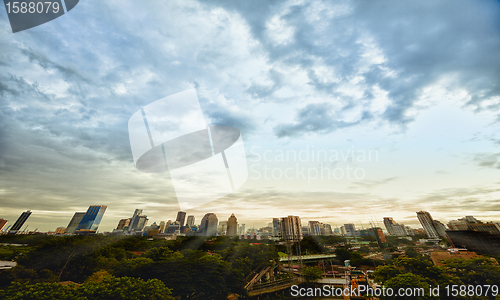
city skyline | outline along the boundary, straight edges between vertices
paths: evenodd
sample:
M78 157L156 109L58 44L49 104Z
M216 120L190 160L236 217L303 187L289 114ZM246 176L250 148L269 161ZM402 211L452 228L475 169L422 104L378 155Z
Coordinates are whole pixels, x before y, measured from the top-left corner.
M175 218L149 219L142 209L135 209L132 217L118 220L114 227L110 229L97 228L100 224L107 206L101 205L90 205L86 212L75 212L67 227L59 226L54 230L41 230L40 226L36 226L37 232L53 232L63 228L65 233L77 234L76 229L90 226L99 233L114 233L115 229L122 229L126 226L130 232L143 231L152 225L162 227L167 232L168 224L176 224L180 225L179 218L183 219L188 215L188 221L191 217L200 221L188 226L188 222L184 225L189 227L193 225L199 229L203 226L207 217L214 216L217 221L210 226L220 226L223 222L226 227L223 232L227 231L228 221L232 221L237 225L232 229L242 234L246 232L239 232L241 225L248 230L258 230L271 227L274 233L281 218L297 217L303 223L301 228L309 227L308 235L317 235L320 231L318 226L327 225L331 234L335 235L334 231L339 230L342 235L350 236L359 231L374 228L380 228L387 234L395 236L403 236L416 235L411 231L423 230L429 238L436 238L445 237L444 230L467 230L467 224L474 223L480 223L484 226L494 224L494 230L500 231L500 220L480 220L472 215L458 217L454 219L444 219L444 223L437 219L432 217L428 211L417 211L415 218L417 223L409 222L410 226L397 222L391 217L384 217L380 219L372 219L365 222L353 223L352 220L341 223L327 222L290 215L286 217L272 218L261 224L246 224L238 221L240 217L236 217L232 212L227 220L220 214L218 218L216 213L206 213L199 219L185 211L178 211ZM29 210L22 213L18 220L23 219L23 224L33 212ZM0 219L5 221L3 231L7 232L7 229L15 223L9 224L8 220ZM91 221L81 222L84 217L90 217ZM437 229L436 224L442 227L441 232ZM219 233L220 229L212 229ZM140 222L139 218L145 219ZM31 224L27 223L25 228ZM28 213L28 217L23 217ZM83 225L88 223L91 225Z
M249 6L245 2L189 1L154 3L82 1L70 14L22 32L12 33L5 9L0 11L0 108L0 216L12 224L23 211L33 211L26 225L45 231L67 225L74 214L100 202L108 206L99 231L110 231L136 208L143 209L151 222L173 220L180 208L167 175L140 172L135 168L127 127L130 116L157 100L185 90L195 89L207 126L232 126L241 132L248 164L248 179L239 189L214 201L186 211L200 221L207 211L226 217L233 213L246 228L264 226L273 218L291 215L338 226L345 223L362 224L388 217L408 226L418 226L416 211L429 211L435 219L443 221L473 215L483 220L497 221L500 208L500 32L498 28L499 2L423 1L412 3L391 2L389 6L351 1L334 2L264 1Z

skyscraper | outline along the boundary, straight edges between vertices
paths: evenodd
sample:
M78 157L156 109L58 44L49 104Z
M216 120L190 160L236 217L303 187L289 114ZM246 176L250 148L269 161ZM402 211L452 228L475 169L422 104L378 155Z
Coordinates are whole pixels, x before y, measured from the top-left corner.
M229 236L237 236L238 226L237 219L233 213L228 219L227 224L227 230L226 235Z
M319 221L309 221L309 231L310 235L321 235L321 230L320 228L322 224L321 225Z
M143 210L141 209L136 209L130 221L129 227L129 231L142 231L146 225L148 220L147 216L143 215L142 214Z
M76 231L97 231L99 225L102 219L104 213L107 207L108 206L102 205L94 205L90 206L80 222L76 229Z
M417 212L417 218L418 218L426 233L429 238L439 238L439 236L438 232L435 227L434 224L432 217L429 212L424 211L421 211Z
M348 224L344 224L345 231L347 236L354 236L356 235L355 226L354 224L350 223Z
M284 217L280 219L279 226L279 236L286 240L291 241L299 241L303 239L302 228L300 217L296 216L287 216L289 217Z
M1 232L6 224L7 224L8 220L6 220L2 218L1 220L0 218L0 230Z
M200 225L200 234L206 236L216 236L217 232L218 219L214 213L207 213L203 218Z
M279 223L280 219L278 218L273 218L272 224L273 230L273 236L278 236L279 234Z
M333 232L330 224L323 224L324 228L324 233L321 234L326 235L328 236L333 235Z
M398 224L392 219L394 218L391 217L384 217L384 224L386 228L389 235L395 235L394 232L393 226Z
M193 227L195 222L195 217L193 215L189 215L187 218L187 223L186 225L190 227Z
M177 216L176 221L179 222L180 227L184 226L184 224L186 216L186 212L179 211L177 214Z
M384 224L386 228L389 235L396 236L404 236L408 235L407 230L404 224L399 224L394 221L392 217L384 217Z
M245 224L241 224L239 227L238 231L240 235L242 235L246 233L246 228Z
M446 237L446 226L439 221L437 220L433 220L433 225L437 232L440 237Z
M159 232L160 234L164 233L166 228L166 224L165 221L161 221L160 223Z
M66 229L65 227L58 227L57 229L56 227L55 233L58 234L64 234Z
M22 213L20 217L19 217L11 228L10 227L10 232L15 232L19 231L31 214L31 210L27 210L27 211Z
M128 218L126 219L121 219L118 224L116 229L124 229L127 225L128 227L130 223L130 219Z
M65 231L65 233L70 234L74 234L79 224L85 215L85 212L75 212L74 216L73 217L67 227Z
M222 236L222 235L226 235L227 229L227 225L228 221L220 221L218 225L217 234L217 235Z

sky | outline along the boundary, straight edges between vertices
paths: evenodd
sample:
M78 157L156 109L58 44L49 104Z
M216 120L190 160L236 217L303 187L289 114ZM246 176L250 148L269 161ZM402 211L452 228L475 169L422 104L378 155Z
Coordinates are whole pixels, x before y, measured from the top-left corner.
M348 222L364 228L382 222L382 217L393 217L397 222L420 228L415 211L425 210L444 223L470 214L484 221L500 221L500 3L496 1L167 1L108 1L86 0L56 20L13 34L5 10L0 9L0 217L13 223L22 212L29 209L33 212L26 224L43 231L66 227L75 211L85 211L89 205L108 205L99 231L112 231L120 219L131 217L135 208L143 209L151 223L174 219L179 208L171 183L164 175L140 172L134 165L127 125L129 118L143 107L166 96L195 88L207 124L229 126L240 129L247 157L248 179L240 188L226 196L188 211L199 222L205 213L212 212L224 221L233 213L246 228L266 226L275 217L298 215L303 221L318 220L336 227Z

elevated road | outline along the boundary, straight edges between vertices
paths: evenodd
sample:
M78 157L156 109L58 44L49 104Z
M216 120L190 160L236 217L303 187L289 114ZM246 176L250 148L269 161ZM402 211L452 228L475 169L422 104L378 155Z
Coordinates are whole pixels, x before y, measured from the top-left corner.
M305 255L301 256L302 261L313 260L324 260L337 258L335 254L316 254L314 255ZM280 257L280 262L286 262L289 260L288 256L282 256L284 257ZM293 261L297 261L299 260L299 256L290 256L290 260Z

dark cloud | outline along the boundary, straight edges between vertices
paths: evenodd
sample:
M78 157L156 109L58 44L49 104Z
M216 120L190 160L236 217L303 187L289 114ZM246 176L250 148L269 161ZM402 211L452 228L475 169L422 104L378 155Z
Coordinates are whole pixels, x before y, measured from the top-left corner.
M500 169L500 153L479 153L474 155L473 160L475 162L481 167L493 168Z
M268 75L270 80L271 80L273 84L265 85L254 83L245 91L248 93L254 98L261 99L265 99L273 95L272 94L283 86L283 79L284 75L277 71L273 69L270 70Z
M1 35L0 72L0 208L10 219L17 218L21 210L56 211L65 210L67 221L56 221L64 227L74 211L84 211L88 205L104 203L109 205L108 215L128 217L136 206L151 206L152 216L160 219L178 207L165 178L141 173L134 168L128 138L127 119L143 106L169 95L196 86L202 107L209 122L215 125L235 126L247 135L272 129L275 136L292 138L312 134L323 134L369 122L387 122L403 127L415 118L408 113L418 108L416 102L424 89L439 80L448 78L447 90L462 89L471 97L466 106L478 112L487 110L497 113L500 108L491 98L499 96L500 68L498 2L439 1L399 2L340 2L318 1L297 5L282 1L217 1L186 4L182 2L148 3L121 2L120 6L84 2L71 12L71 16L16 34ZM242 202L230 195L213 205L246 210L245 204L268 209L267 214L286 206L287 213L296 214L304 207L303 198L314 203L307 207L309 215L325 216L325 211L337 209L356 211L356 203L362 201L367 208L378 204L380 210L394 211L422 209L411 203L367 194L294 192L256 189L244 193ZM256 114L253 106L265 102L276 102L296 110L295 119L276 122L281 112L277 110ZM445 204L452 195L423 195L422 204L442 203L439 213L451 208ZM371 108L378 89L387 94L389 105L376 112ZM491 153L476 159L476 163L485 167L498 168L498 154ZM4 12L0 27L7 33L8 22ZM115 226L115 220L105 218L107 230ZM367 181L365 187L374 187L384 182ZM274 31L267 26L274 21L279 23ZM225 101L217 102L215 95L224 95ZM50 224L50 213L46 213L45 224ZM496 202L483 209L496 209ZM479 196L469 198L481 204ZM474 202L460 202L469 208ZM278 39L284 27L284 40Z
M479 5L466 1L422 1L411 3L392 1L382 3L370 2L317 2L289 6L287 2L275 2L258 5L247 5L236 1L215 3L231 11L235 11L245 18L255 39L263 46L270 61L275 65L284 65L305 70L309 78L308 84L333 99L340 97L346 102L344 107L353 109L358 106L368 104L360 99L346 99L337 90L340 85L349 83L353 78L361 78L356 88L364 90L365 100L372 100L372 91L375 86L388 93L390 103L380 115L380 119L403 127L414 119L414 114L410 114L424 89L441 79L452 78L449 89L464 88L471 96L466 105L479 111L490 110L499 112L500 104L486 104L489 99L500 95L500 47L498 15L500 11L499 2L483 2ZM267 25L272 17L276 17L294 32L287 44L277 44L269 37ZM253 84L246 91L253 96L267 98L279 89L279 85L260 86ZM337 78L320 80L314 68L318 63L336 73ZM383 60L376 62L366 62L366 55L383 55ZM286 135L286 131L278 130L277 135ZM268 80L273 81L273 74L268 74ZM315 131L317 126L309 126L310 130ZM319 130L325 134L330 130ZM309 130L304 126L303 131Z
M64 80L69 81L82 81L86 83L91 83L89 78L85 75L78 71L78 68L74 65L65 65L55 62L50 59L44 54L34 50L30 48L21 48L20 53L28 57L30 61L40 66L46 70L56 70L63 75Z
M337 114L334 113L330 103L320 103L318 104L309 104L299 110L294 123L284 124L279 125L274 128L275 135L279 138L288 137L295 137L310 133L314 133L323 134L331 132L338 129L353 126L372 118L371 114L368 112L363 112L359 120L351 122L345 121L338 121Z

